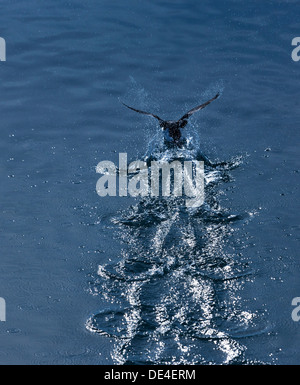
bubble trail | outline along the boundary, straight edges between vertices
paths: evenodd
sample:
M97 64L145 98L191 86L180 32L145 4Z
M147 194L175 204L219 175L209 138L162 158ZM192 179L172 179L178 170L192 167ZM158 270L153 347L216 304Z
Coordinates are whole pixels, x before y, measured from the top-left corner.
M143 197L135 205L111 218L122 247L119 261L104 265L99 265L98 271L92 282L92 292L101 295L107 302L107 307L93 314L87 321L86 326L89 331L112 338L115 343L111 355L117 364L229 364L246 362L246 349L242 339L265 332L267 326L260 313L244 309L241 295L245 281L252 278L254 273L249 262L241 257L241 252L245 246L237 235L250 218L248 214L234 214L221 207L218 198L221 191L221 185L230 181L230 171L241 163L242 158L235 158L216 169L205 167L205 202L201 207L193 208L186 207L184 197ZM186 149L166 148L155 138L149 144L149 150L145 155L145 161L152 159L170 161L196 159L200 157L197 145L192 146L192 140L188 137Z

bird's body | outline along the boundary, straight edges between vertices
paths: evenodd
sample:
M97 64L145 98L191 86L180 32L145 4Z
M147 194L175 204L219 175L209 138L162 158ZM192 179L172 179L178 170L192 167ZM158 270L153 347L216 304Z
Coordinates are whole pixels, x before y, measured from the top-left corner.
M165 138L168 142L168 138L170 138L175 142L177 142L181 140L182 134L180 128L180 127L176 121L166 121L163 129L166 134L165 137Z
M149 116L156 118L159 122L160 127L162 128L165 133L165 140L168 142L172 142L176 145L180 145L182 142L182 133L181 129L187 125L189 117L196 112L204 108L213 101L219 97L219 92L217 95L208 101L196 107L189 111L178 120L173 122L172 120L168 121L162 119L156 115L144 111L138 110L123 103L126 107L136 112Z

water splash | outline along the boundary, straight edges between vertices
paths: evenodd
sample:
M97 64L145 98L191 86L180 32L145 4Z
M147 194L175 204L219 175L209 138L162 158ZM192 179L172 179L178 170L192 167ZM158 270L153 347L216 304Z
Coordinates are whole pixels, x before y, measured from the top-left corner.
M148 197L141 199L135 205L111 218L122 244L122 251L118 262L99 266L98 271L91 284L93 293L101 294L107 302L107 307L94 314L87 321L86 326L88 330L114 339L114 348L111 355L116 363L192 364L209 363L231 364L244 362L246 349L240 339L265 332L266 326L261 313L244 309L240 294L245 280L253 275L253 271L248 261L243 261L240 252L244 246L236 235L239 230L238 224L244 223L251 218L247 213L232 213L221 207L218 198L221 184L230 182L230 171L239 165L243 159L239 157L223 163L221 167L207 167L205 171L205 203L201 207L190 209L185 206L183 197ZM188 136L185 148L167 148L160 139L158 134L149 144L144 160L163 160L167 161L200 159L204 156L198 151L197 142Z

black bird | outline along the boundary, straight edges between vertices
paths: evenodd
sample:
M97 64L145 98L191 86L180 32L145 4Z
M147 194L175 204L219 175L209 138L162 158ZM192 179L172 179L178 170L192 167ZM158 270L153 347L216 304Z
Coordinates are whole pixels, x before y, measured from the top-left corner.
M165 131L167 131L170 137L178 145L182 136L181 131L182 127L183 128L187 125L189 117L196 112L204 108L213 101L219 97L219 93L211 99L204 103L194 108L189 111L178 120L176 121L166 121L154 114L139 110L129 106L123 103L126 107L136 112L156 118L159 122L160 127Z

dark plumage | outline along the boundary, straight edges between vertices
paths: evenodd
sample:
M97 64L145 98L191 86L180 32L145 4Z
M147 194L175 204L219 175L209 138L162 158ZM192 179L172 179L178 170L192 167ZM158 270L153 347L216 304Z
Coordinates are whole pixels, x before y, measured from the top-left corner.
M149 116L156 118L159 122L160 128L161 126L163 130L168 130L168 133L175 143L179 142L182 135L181 133L181 129L185 127L187 125L189 117L196 112L204 108L213 101L217 99L219 96L219 92L216 96L204 103L194 108L189 111L178 120L176 121L166 121L154 114L139 110L129 106L124 103L123 104L128 108L136 112Z

